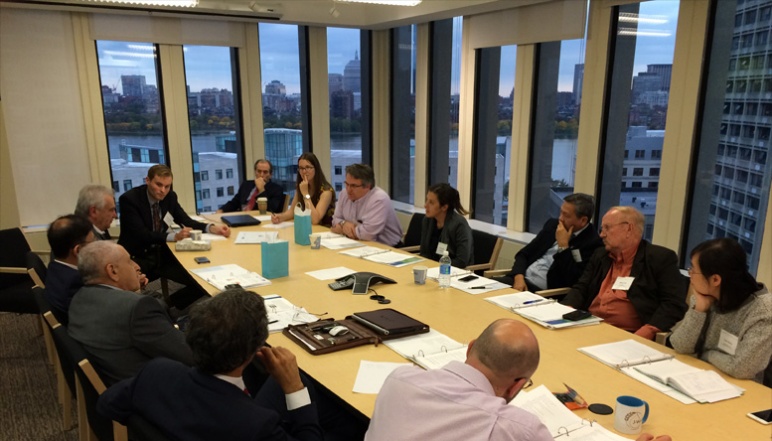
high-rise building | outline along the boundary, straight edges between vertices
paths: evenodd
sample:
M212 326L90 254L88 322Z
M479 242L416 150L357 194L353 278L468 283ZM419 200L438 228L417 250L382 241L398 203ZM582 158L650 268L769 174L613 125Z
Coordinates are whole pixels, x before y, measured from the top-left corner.
M670 87L672 72L672 64L648 64L647 67L647 72L659 75L662 79L661 88L662 91L669 91Z
M358 52L355 52L355 58L347 63L344 69L343 80L344 89L353 92L361 92L361 72L360 61L358 56Z
M146 79L144 75L122 75L121 78L122 88L122 92L123 96L130 97L142 97L144 93L145 85L146 87Z
M278 80L273 80L265 86L265 93L267 94L286 95L286 89L285 85Z

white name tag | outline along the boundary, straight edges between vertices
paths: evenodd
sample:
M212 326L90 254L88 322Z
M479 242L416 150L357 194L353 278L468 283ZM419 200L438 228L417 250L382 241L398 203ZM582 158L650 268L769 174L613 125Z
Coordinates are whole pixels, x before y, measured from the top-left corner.
M720 335L718 346L719 349L724 352L731 355L735 355L736 350L738 342L738 337L723 329L722 328Z
M571 251L573 258L575 262L580 263L582 262L582 258L580 250L576 249L572 249Z
M436 249L436 254L442 255L447 249L447 244L440 242L439 242Z
M163 221L169 226L170 226L175 223L174 222L173 216L169 213L171 212L167 212L165 216L163 217Z
M633 277L617 277L612 287L613 290L619 290L628 291L631 286L635 278Z

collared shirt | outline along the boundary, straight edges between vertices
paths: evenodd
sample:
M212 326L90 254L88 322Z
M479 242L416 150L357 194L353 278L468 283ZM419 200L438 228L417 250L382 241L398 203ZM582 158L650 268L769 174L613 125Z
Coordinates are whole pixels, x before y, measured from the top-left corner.
M289 411L311 404L310 396L307 388L305 388L290 394L285 394L287 409ZM234 377L220 374L216 374L215 377L221 380L232 384L238 388L238 389L246 392L246 387L242 377Z
M626 290L616 290L612 288L618 277L629 277L638 247L637 245L624 250L617 256L609 254L612 264L605 278L602 283L598 294L590 306L589 310L592 314L603 318L606 322L619 328L634 332L641 328L642 323L633 305L628 298Z
M356 236L361 240L367 240L379 242L391 246L395 245L402 239L402 229L392 205L391 200L387 193L378 187L374 187L367 194L355 201L350 200L345 190L341 192L336 205L332 225L337 225L345 221L356 223Z
M72 269L77 270L78 270L78 268L77 266L66 262L58 259L55 259L55 261Z
M473 367L464 363L453 361L442 368L426 371L414 366L397 368L386 380L377 398L373 415L365 441L394 440L446 440L547 441L553 440L548 430L536 416L522 409L507 404L504 399L495 395L492 385L482 373Z
M162 228L165 221L160 209L160 201L155 199L148 191L147 193L148 199L151 210L151 214L154 204L159 203L159 216L161 216L161 220ZM177 232L169 225L166 227L170 230L166 237L166 242L174 242L176 241L175 237ZM203 232L208 234L210 227L214 224L208 223L205 230Z
M548 286L547 275L554 261L554 256L558 251L558 245L556 240L546 253L531 264L526 270L525 277L531 284L543 289L547 289ZM572 233L571 240L583 232L590 224L589 223L581 229Z

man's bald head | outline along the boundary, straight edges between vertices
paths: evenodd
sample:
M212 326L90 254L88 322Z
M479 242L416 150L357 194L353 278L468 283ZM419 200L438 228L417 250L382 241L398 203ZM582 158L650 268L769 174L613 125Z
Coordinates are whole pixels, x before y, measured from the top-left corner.
M510 319L500 319L489 325L476 340L470 343L470 347L467 359L467 363L481 371L490 381L498 395L510 401L519 391L519 387L513 390L513 386L525 383L518 380L528 380L537 369L540 357L538 342L532 331L524 323Z
M105 284L129 291L137 291L140 287L138 271L139 267L131 260L130 256L122 246L110 241L96 241L85 246L78 255L78 268L85 285Z

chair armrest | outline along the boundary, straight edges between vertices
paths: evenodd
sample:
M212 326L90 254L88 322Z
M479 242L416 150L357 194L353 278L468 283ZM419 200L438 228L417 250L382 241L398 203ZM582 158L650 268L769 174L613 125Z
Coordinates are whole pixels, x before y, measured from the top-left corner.
M404 251L415 254L416 252L417 254L420 250L420 245L416 245L414 246L408 246L400 248L399 249L399 250Z
M672 332L659 332L655 334L655 342L664 346L666 346L667 339L671 333Z
M13 274L28 274L27 272L27 268L15 267L0 267L0 273Z
M503 276L507 274L510 270L508 269L499 269L497 270L486 270L483 275L483 276L487 278Z
M562 295L566 294L570 291L570 287L565 287L561 288L557 288L544 290L535 292L535 294L537 294L543 297L550 297Z
M51 250L34 250L34 249L30 251L42 257L46 257L50 256Z
M492 267L490 263L483 263L481 264L476 264L467 266L465 269L469 271L488 270Z

